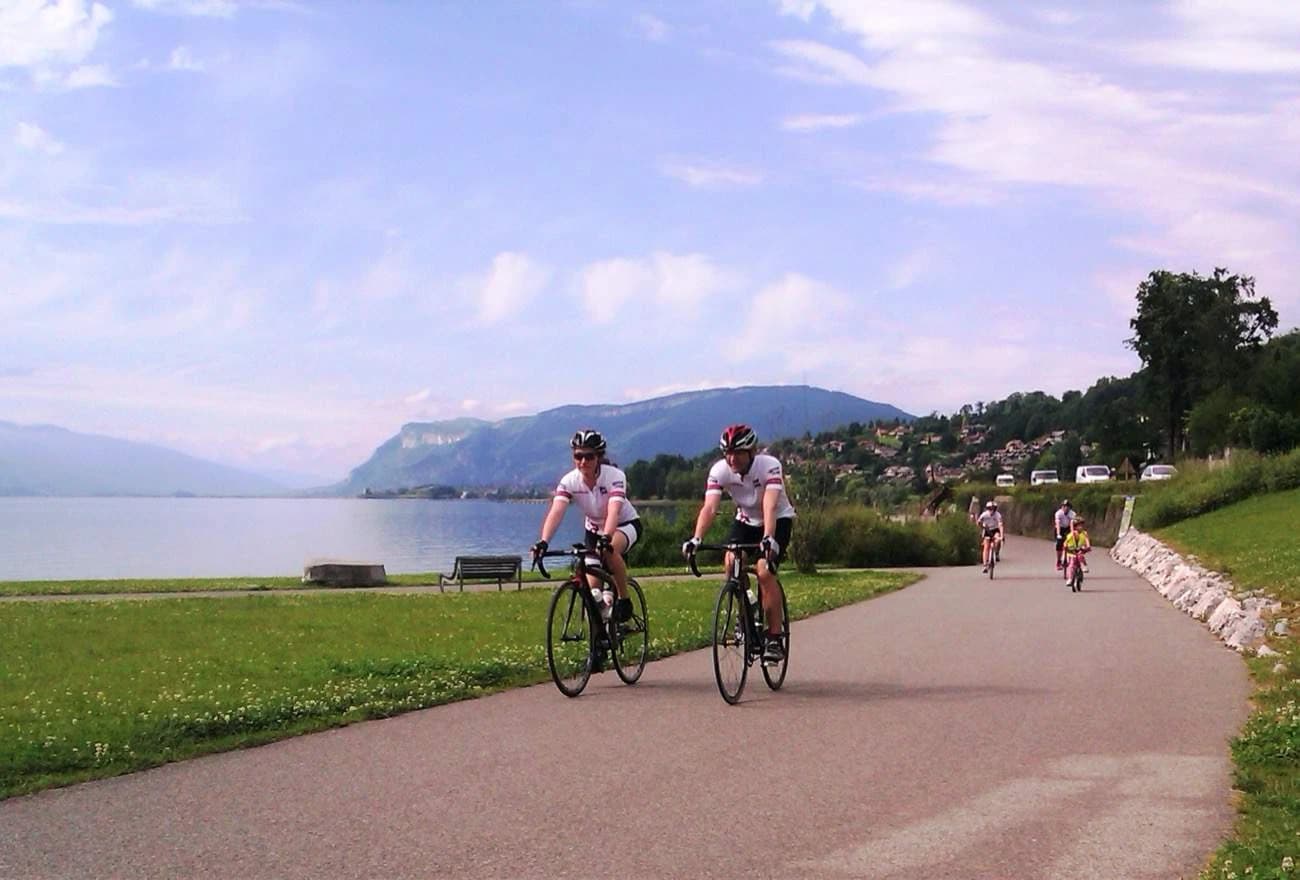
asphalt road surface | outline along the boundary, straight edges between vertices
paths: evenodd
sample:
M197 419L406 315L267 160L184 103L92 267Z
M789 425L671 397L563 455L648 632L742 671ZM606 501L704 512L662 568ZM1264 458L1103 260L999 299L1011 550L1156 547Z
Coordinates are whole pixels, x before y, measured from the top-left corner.
M1072 595L1052 570L1048 543L1012 538L993 582L974 569L937 569L908 589L794 624L790 674L782 692L770 692L754 669L741 705L729 708L716 692L708 650L654 662L636 687L623 686L612 672L597 676L579 699L566 699L548 684L0 803L0 878L604 878L612 876L675 878L1192 878L1232 825L1228 742L1246 718L1249 684L1243 661L1136 577L1096 552L1084 593ZM654 589L647 585L652 627Z

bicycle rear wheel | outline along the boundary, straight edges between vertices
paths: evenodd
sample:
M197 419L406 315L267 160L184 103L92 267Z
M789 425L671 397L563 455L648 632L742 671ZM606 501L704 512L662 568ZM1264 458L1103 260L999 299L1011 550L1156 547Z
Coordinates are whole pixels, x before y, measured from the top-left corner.
M782 614L781 629L782 659L779 664L769 665L765 663L761 664L764 678L768 686L773 690L777 690L783 685L788 667L790 643L790 626L788 604L783 586L782 588ZM764 632L771 632L765 628ZM771 638L770 634L766 638Z
M595 645L596 631L590 618L591 610L582 587L574 581L568 581L555 590L549 606L546 650L548 666L553 680L559 690L568 697L576 697L583 691L591 675Z
M632 616L629 620L612 625L614 649L612 653L615 669L620 679L627 684L634 684L643 672L648 655L648 621L644 594L635 579L628 578L628 597L632 602Z
M716 682L723 699L729 704L737 704L745 685L748 669L746 624L744 619L745 607L744 599L737 583L729 580L722 587L717 597L715 608L712 652Z

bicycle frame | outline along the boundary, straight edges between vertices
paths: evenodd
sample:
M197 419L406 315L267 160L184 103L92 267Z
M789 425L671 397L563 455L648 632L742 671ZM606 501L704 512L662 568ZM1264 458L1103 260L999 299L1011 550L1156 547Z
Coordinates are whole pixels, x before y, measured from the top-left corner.
M761 545L730 543L719 545L700 544L697 549L722 552L731 555L726 580L738 584L742 604L747 650L747 665L762 654L767 634L757 626L762 604L762 586L757 577L757 570L748 564L749 554L761 551ZM688 566L696 578L703 577L698 568L694 553L688 557ZM756 602L752 602L749 597L750 575L754 576Z

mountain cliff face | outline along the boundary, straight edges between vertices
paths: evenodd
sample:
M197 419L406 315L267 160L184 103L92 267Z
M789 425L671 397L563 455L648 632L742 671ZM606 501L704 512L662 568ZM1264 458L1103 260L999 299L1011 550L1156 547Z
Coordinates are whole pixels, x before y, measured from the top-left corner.
M0 495L79 496L121 495L163 496L180 494L229 496L279 494L285 488L262 477L157 446L96 435L83 434L52 426L25 426L0 421Z
M330 492L346 494L437 484L465 487L550 487L570 465L568 441L577 428L590 427L602 431L609 442L609 458L623 466L662 453L695 456L715 446L722 428L737 421L753 425L762 441L823 431L852 422L913 418L894 406L808 386L758 386L689 392L623 405L568 405L534 415L492 422L473 419L407 424Z

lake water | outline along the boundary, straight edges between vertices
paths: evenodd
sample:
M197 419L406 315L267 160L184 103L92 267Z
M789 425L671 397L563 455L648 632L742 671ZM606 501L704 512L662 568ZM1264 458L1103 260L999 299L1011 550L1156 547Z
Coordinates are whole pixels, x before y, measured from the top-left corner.
M390 574L450 570L456 554L518 554L527 558L527 548L535 541L547 506L541 503L480 501L242 498L0 498L0 580L262 576L301 576L304 564L313 559L332 558L383 563ZM582 515L571 509L552 544L557 546L581 539Z

